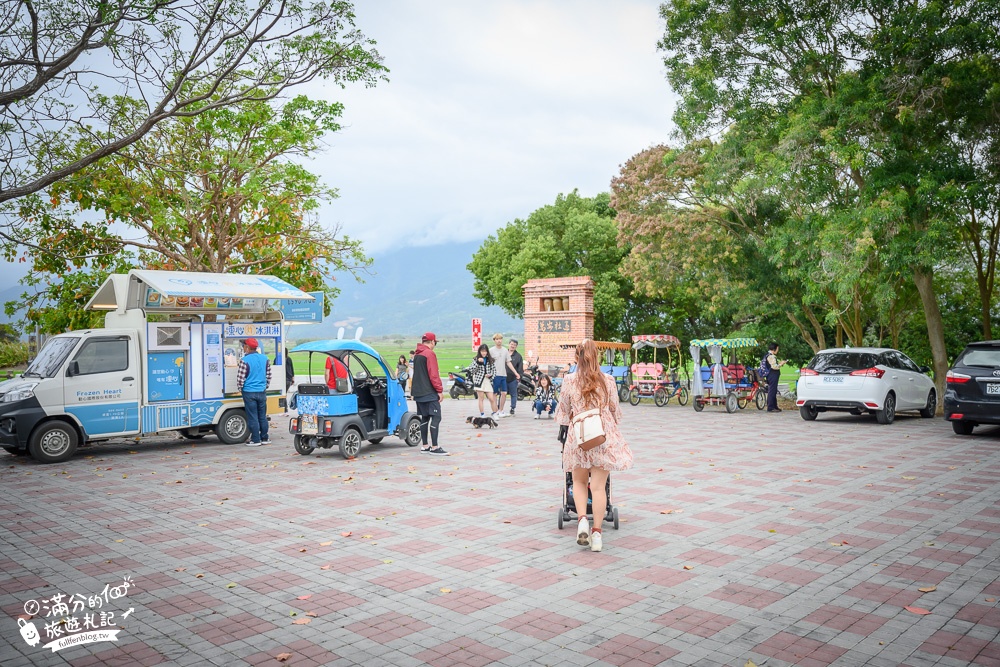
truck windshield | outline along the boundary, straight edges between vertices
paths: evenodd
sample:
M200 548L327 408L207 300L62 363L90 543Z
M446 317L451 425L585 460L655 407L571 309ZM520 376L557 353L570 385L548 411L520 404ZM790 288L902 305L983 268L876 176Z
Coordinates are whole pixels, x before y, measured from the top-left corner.
M49 339L23 374L26 377L35 377L50 378L55 376L79 341L79 337L59 337Z

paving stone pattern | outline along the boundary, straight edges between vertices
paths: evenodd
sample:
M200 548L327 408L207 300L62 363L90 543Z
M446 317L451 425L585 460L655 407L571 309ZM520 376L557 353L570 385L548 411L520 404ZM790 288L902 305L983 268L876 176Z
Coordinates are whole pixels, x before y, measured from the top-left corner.
M942 421L902 416L891 427L877 426L870 417L825 416L804 423L793 410L771 415L751 409L730 415L717 408L623 406L623 430L637 456L634 470L613 474L613 495L621 517L620 531L606 527L603 554L576 546L572 528L556 528L563 483L555 423L520 414L482 432L463 422L473 402L445 402L442 441L452 457L429 457L391 437L345 462L335 450L306 457L295 454L283 419L273 422L274 445L254 448L164 437L145 445L126 442L84 449L68 463L46 466L3 454L0 467L0 664L5 665L409 665L759 665L1000 666L1000 429L960 438ZM27 601L62 593L93 595L129 575L134 583L127 596L107 604L121 630L117 640L53 652L22 641L17 623Z

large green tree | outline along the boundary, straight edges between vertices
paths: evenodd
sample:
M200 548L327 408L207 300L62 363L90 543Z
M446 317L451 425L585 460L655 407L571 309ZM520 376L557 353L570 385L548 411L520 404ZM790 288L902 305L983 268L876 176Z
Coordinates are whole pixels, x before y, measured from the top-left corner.
M47 250L31 252L32 273L27 280L33 289L9 309L28 305L28 318L52 332L83 324L80 307L108 273L125 270L133 265L168 270L273 274L307 290L326 290L328 306L339 290L329 285L335 273L356 271L370 264L359 243L340 234L338 229L321 223L316 212L321 202L337 195L301 165L301 158L318 151L323 135L337 129L341 106L300 97L281 105L267 101L246 102L164 122L137 142L50 187L47 200L33 195L22 200L16 238L20 244ZM88 215L100 215L98 221L78 222Z
M324 78L341 85L352 80L373 84L385 71L373 42L354 27L353 3L342 0L290 2L283 0L45 0L11 0L3 3L0 23L0 204L44 189L59 180L134 143L165 119L187 117L244 101L262 101L280 97L289 87ZM66 149L81 134L85 135L87 150Z
M582 197L575 190L567 195L559 195L553 203L537 209L525 219L516 219L485 240L468 266L474 277L475 296L485 305L497 305L514 317L523 317L524 305L522 287L529 279L554 277L589 276L594 282L595 338L608 340L625 339L635 333L669 332L686 337L699 326L691 318L692 303L682 300L668 303L663 298L646 296L634 290L631 280L620 272L621 263L629 250L618 246L615 212L609 205L609 196L603 193L592 198Z
M771 188L782 197L796 224L812 222L818 244L820 265L847 270L832 281L814 273L813 285L830 282L822 291L837 299L835 309L844 314L859 309L846 323L853 339L863 332L866 318L892 330L912 300L907 295L910 285L919 299L938 386L942 388L948 357L939 283L934 278L957 255L963 211L954 203L969 195L970 161L986 169L997 160L972 149L970 127L989 127L997 93L996 77L972 86L970 70L993 71L997 59L998 3L966 0L919 4L897 0L821 0L817 2L704 0L697 2L676 0L661 7L667 30L661 42L669 79L682 98L675 118L687 141L735 127L762 139L754 168L771 179ZM990 245L989 232L972 228L967 244ZM843 301L853 291L855 306ZM986 299L990 284L979 290Z

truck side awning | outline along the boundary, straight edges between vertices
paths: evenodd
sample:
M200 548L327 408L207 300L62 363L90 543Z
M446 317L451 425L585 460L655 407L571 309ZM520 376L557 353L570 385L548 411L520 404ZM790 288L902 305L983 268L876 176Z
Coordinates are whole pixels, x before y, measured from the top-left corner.
M311 295L276 277L264 275L227 274L149 270L133 270L128 274L137 278L145 284L165 296L193 296L231 298L274 299L295 299L314 300Z
M272 300L287 300L314 301L315 297L274 276L171 271L133 269L126 275L117 274L108 277L88 303L86 310L112 310L139 307L152 307L157 310L168 310L166 301L184 297L185 306L182 310L186 312L197 310L197 306L187 306L187 298L192 298L190 304L209 299L235 303L239 302L254 303L261 306Z

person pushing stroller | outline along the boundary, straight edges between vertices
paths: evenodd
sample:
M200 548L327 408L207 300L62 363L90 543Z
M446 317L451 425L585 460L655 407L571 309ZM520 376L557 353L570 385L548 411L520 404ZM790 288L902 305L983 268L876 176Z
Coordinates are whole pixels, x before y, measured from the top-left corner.
M633 461L632 451L617 426L622 418L614 378L601 373L597 349L592 339L584 339L576 348L577 371L566 376L562 386L561 399L555 413L556 423L568 429L562 457L564 471L572 473L573 497L579 522L577 534L577 543L598 552L602 550L602 522L605 516L608 500L606 486L611 471L623 471L631 468ZM605 437L605 443L586 451L579 447L575 430L569 426L576 415L592 409L599 409ZM592 500L594 524L592 529L587 518L588 483Z

